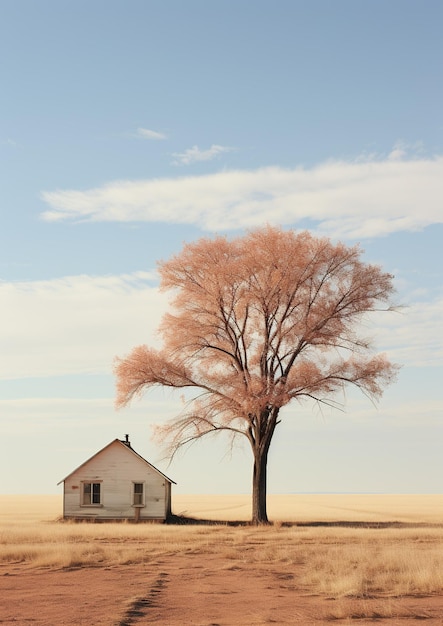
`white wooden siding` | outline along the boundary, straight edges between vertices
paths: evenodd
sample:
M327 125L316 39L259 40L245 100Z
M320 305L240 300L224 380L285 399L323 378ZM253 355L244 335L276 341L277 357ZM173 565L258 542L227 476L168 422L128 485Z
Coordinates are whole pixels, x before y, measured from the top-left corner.
M140 520L147 519L165 519L168 512L170 493L170 484L168 480L123 444L118 441L114 441L67 477L64 486L64 514L66 518L74 517L108 519L128 519L135 518L137 507L133 507L133 482L144 483L145 495L145 506L140 507ZM101 505L82 506L82 482L101 482Z

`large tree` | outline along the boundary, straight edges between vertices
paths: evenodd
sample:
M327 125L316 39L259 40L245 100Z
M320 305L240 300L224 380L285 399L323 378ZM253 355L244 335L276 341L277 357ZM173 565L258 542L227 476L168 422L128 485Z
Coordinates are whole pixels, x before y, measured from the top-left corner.
M172 455L182 446L210 433L226 431L234 437L243 435L249 441L253 454L252 523L267 523L267 458L274 432L281 418L281 408L294 400L309 400L332 406L338 406L338 393L349 383L373 399L380 398L384 387L395 377L396 368L381 354L373 354L370 341L361 335L362 321L372 310L390 310L390 298L393 291L392 277L377 266L362 262L360 249L313 236L309 233L265 227L231 240L224 237L204 238L186 245L178 255L160 264L161 287L173 293L172 311L164 316L160 329L164 348L156 350L143 345L135 348L126 358L116 360L117 406L126 405L134 396L155 385L200 390L182 414L160 429Z

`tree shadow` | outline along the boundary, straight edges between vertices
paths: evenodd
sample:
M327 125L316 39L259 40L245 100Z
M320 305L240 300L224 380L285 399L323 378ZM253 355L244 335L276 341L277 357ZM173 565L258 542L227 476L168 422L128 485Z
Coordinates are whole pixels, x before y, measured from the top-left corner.
M352 521L348 520L330 521L271 521L267 524L262 525L289 528L289 527L310 528L318 528L322 527L329 528L393 529L435 528L443 528L443 523L417 522L385 521ZM198 518L181 515L171 514L164 523L174 525L198 525L221 526L239 527L254 526L251 521L237 520L219 520Z
M218 520L189 517L190 516L171 514L165 521L166 524L175 525L195 525L226 526L252 526L251 522L247 521L233 520Z

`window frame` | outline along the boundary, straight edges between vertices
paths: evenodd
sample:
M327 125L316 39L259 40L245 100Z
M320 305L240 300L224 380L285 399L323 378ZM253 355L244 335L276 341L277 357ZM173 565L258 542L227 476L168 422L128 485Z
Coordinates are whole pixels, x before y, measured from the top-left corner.
M145 481L132 481L132 506L138 508L145 507ZM139 486L137 485L142 485L142 489L141 493L137 492L136 491L136 486ZM140 503L136 502L136 496L140 496L141 494L141 501Z
M103 497L102 480L94 480L87 480L81 481L81 495L80 493L81 501L81 507L103 507ZM85 488L88 484L90 487L90 491L88 495L90 496L90 502L85 502ZM97 495L96 492L94 494L94 485L98 485L99 487L98 493L99 498L99 502L94 502L94 496Z

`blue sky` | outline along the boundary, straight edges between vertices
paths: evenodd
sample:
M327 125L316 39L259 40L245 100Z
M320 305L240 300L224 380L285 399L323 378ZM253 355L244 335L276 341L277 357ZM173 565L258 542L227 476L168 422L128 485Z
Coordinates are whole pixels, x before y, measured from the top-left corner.
M251 457L246 444L228 452L223 438L202 441L167 465L158 446L150 440L151 426L176 415L181 401L169 392L155 391L123 411L114 411L113 359L141 343L160 345L155 330L167 305L167 296L158 292L156 262L178 252L184 242L215 234L236 235L266 223L311 231L353 244L359 241L368 260L395 274L396 301L406 306L401 313L378 315L368 325L378 348L403 366L397 383L388 389L377 407L350 390L343 413L324 411L306 404L286 407L268 461L270 492L347 492L440 493L443 485L443 403L442 262L443 208L442 7L441 1L375 0L369 2L312 0L110 1L3 0L0 6L1 97L0 104L0 493L58 493L57 481L111 440L129 432L134 448L174 479L180 493L230 493L250 491Z

